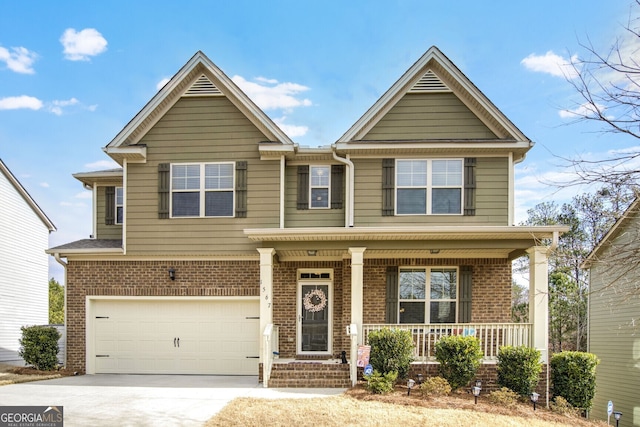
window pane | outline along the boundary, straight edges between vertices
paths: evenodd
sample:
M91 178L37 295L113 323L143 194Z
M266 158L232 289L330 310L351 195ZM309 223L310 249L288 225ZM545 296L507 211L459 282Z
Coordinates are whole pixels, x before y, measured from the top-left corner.
M397 163L397 186L426 186L427 180L427 161L405 160L399 160Z
M232 189L233 185L233 164L205 164L205 189Z
M432 178L434 186L455 186L462 185L462 161L458 160L432 160Z
M397 189L397 214L426 214L426 189Z
M122 205L123 203L123 188L121 187L116 187L115 191L116 205Z
M399 299L425 299L426 277L426 272L423 270L401 270L399 277Z
M121 206L116 208L116 224L122 224L123 222L123 207Z
M311 208L325 208L329 207L329 192L327 188L311 188Z
M432 191L432 214L461 214L461 189L457 188L442 188L438 189L434 188Z
M172 217L191 216L199 216L199 192L174 192L172 195Z
M329 167L315 167L311 166L311 186L316 187L328 187L330 180L330 174Z
M456 319L456 302L430 302L430 323L455 323Z
M432 300L437 299L456 299L457 287L457 271L452 269L440 270L432 269L430 276L430 297Z
M228 217L233 216L233 192L205 192L205 216L213 217L220 216L226 216Z
M185 190L200 189L200 165L173 165L172 170L172 186L173 190Z
M400 310L399 323L416 323L421 324L425 323L425 306L424 302L400 302Z

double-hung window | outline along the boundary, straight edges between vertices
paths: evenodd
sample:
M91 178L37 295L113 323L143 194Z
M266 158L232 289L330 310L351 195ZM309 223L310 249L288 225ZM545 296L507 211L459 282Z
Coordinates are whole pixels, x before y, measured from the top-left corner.
M310 208L330 208L329 199L331 188L330 190L331 178L331 170L329 166L310 166L310 183L309 187L310 195Z
M417 215L462 214L463 180L463 159L417 159L405 160L396 160L396 215Z
M123 202L123 187L115 187L115 224L123 224L124 205Z
M419 324L430 323L457 323L458 289L458 268L400 268L399 273L399 323Z
M227 163L171 164L171 217L234 217L234 163Z

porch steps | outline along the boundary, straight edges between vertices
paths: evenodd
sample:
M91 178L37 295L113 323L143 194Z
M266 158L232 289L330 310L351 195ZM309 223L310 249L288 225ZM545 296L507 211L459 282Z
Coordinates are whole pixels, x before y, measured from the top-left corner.
M325 361L293 361L289 362L274 362L268 384L270 388L347 388L351 387L349 365L336 362L333 363Z

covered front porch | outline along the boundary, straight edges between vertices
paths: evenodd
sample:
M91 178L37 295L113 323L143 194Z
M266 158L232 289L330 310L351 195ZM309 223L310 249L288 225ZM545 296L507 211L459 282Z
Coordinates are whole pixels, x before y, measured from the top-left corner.
M318 229L246 230L247 235L269 247L260 248L261 306L261 366L264 385L268 387L274 363L332 365L347 365L350 384L356 384L358 346L366 344L368 335L372 330L390 327L410 330L414 338L416 363L434 363L434 345L445 335L472 335L479 338L487 363L494 363L500 347L506 345L525 345L540 349L543 363L547 363L547 318L548 304L547 255L552 249L562 227L476 227L473 233L460 234L460 229L443 231L441 227L437 230L396 231L340 229ZM301 351L303 340L299 331L306 318L301 299L302 280L297 272L313 270L329 271L326 276L328 345L320 351ZM408 323L411 301L403 300L406 296L390 283L402 273L409 270L426 272L426 276L447 273L453 277L449 301L430 300L428 279L421 306L425 311L421 321ZM511 282L511 260L524 255L529 257L530 323L510 323ZM450 305L451 313L434 323L434 302L441 308Z

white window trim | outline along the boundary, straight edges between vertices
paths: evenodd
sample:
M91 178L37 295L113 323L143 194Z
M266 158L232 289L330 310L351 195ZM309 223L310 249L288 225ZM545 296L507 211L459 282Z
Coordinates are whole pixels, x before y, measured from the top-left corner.
M236 183L236 171L235 162L206 162L202 163L170 163L170 173L169 177L170 187L169 208L170 218L180 219L183 218L231 218L235 217ZM205 196L207 192L217 192L220 191L232 191L232 214L228 216L205 216ZM205 189L205 169L206 165L221 165L224 164L228 164L232 165L232 175L233 173L231 188L229 189ZM198 165L200 169L199 177L200 181L200 185L198 189L173 190L173 180L174 166L190 166L192 165ZM173 193L183 192L190 193L197 191L199 194L199 215L195 216L173 216Z
M309 202L309 209L331 209L331 165L321 165L309 165ZM312 184L313 180L313 168L326 168L328 172L328 186L315 186ZM322 189L327 188L327 206L317 207L312 206L313 203L312 192L313 189Z
M459 319L460 311L460 270L459 266L401 266L398 270L398 295L397 318L397 323L401 325L400 320L401 309L400 304L403 302L424 302L425 306L425 324L431 324L430 302L455 302L456 307L455 320L453 324L458 323ZM436 299L432 300L430 296L431 292L431 270L456 270L456 299ZM425 299L400 299L400 274L404 270L425 270ZM441 323L445 325L449 323Z
M114 224L117 225L122 225L124 220L124 188L122 187L115 187L114 200ZM122 207L123 213L122 217L123 221L122 222L118 222L118 207ZM119 189L122 193L122 204L118 205L118 191Z
M396 216L422 216L426 215L441 216L451 215L454 216L459 216L463 215L464 209L464 158L397 158L395 161L395 174L394 181L395 185L394 192L394 211ZM398 161L423 161L427 162L427 181L426 186L398 186ZM461 164L461 184L458 186L433 186L433 169L432 164L434 160L440 160L459 161ZM460 205L460 213L432 213L433 204L432 201L432 191L435 187L436 189L445 188L458 188L461 190ZM426 204L425 213L408 213L406 214L398 213L398 189L426 189Z

